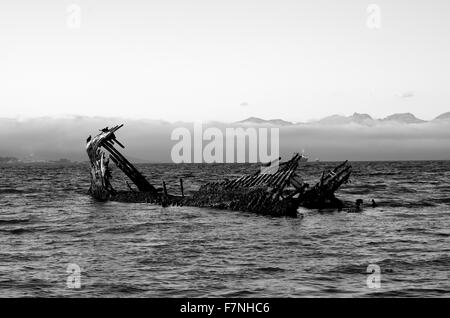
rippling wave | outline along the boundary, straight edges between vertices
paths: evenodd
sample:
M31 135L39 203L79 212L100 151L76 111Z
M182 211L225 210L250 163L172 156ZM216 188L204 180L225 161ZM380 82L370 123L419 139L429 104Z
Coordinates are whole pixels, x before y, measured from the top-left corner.
M0 271L0 297L29 296L49 297L60 296L94 297L103 296L138 297L323 297L372 296L393 297L450 296L448 270L450 263L450 187L449 180L450 162L355 162L352 182L338 191L338 196L347 201L364 200L365 206L362 213L327 211L299 210L303 219L273 218L244 213L185 207L164 208L145 204L99 203L87 196L89 174L87 165L59 166L40 165L0 166L0 262L5 271ZM153 184L159 187L164 179L170 192L179 193L179 178L183 176L186 193L195 190L202 183L220 178L230 178L255 169L253 165L195 165L152 164L137 166ZM322 170L333 167L334 163L307 163L302 166L301 172L306 181L312 184L319 178ZM75 290L67 287L67 264L80 265L82 288ZM369 264L379 265L381 272L381 289L370 289L367 284ZM125 180L118 171L113 171L115 187L126 189ZM376 201L378 207L370 208L372 199Z

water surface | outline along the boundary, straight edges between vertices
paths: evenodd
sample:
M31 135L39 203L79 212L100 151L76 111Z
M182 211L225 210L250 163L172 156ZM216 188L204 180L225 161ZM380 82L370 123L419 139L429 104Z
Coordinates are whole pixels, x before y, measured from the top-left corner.
M380 207L365 209L362 213L298 210L303 218L274 218L245 213L186 207L163 208L146 204L99 203L88 197L89 175L87 165L58 166L38 164L0 167L0 297L30 296L123 297L283 297L414 296L450 296L449 270L450 260L450 162L353 162L354 171L351 183L343 187L337 196L353 201L361 197L366 203L375 198ZM244 165L189 165L150 164L137 166L157 186L165 179L171 192L178 192L178 178L183 177L186 191L197 189L202 182L236 176L255 168ZM306 163L302 168L305 179L311 183L318 179L322 170L335 165L326 163ZM81 289L67 289L67 264L78 264L81 268ZM381 289L371 289L366 285L368 264L377 264L381 269ZM116 185L124 185L119 171L114 171Z

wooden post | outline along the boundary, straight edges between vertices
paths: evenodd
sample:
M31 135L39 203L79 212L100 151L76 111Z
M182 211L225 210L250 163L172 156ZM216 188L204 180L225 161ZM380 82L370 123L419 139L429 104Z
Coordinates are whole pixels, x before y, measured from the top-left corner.
M163 181L163 186L164 196L167 197L168 195L165 181Z
M164 180L163 182L163 194L161 198L161 206L163 207L167 207L168 205L168 197L166 185Z
M184 198L184 193L183 180L184 179L180 178L180 185L182 198Z

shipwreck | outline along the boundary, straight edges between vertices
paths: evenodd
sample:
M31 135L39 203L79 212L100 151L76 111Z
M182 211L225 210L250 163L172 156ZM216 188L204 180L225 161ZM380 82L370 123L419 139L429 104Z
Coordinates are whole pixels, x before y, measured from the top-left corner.
M312 187L301 178L301 163L305 161L303 155L297 153L289 160L283 162L279 159L265 165L256 171L232 180L220 180L204 184L196 191L186 196L183 187L183 180L180 178L180 194L176 195L168 193L165 182L162 188L157 188L148 182L144 175L139 172L136 167L121 154L117 148L126 148L117 140L116 133L123 125L119 125L112 128L104 128L96 137L87 139L86 149L90 162L90 185L89 194L98 200L109 201L147 203L160 205L165 207L170 205L202 207L248 212L272 216L282 216L297 217L297 211L300 206L313 209L330 208L342 208L343 203L335 197L335 193L341 186L349 181L352 170L351 165L346 161L331 170L323 172L318 182ZM128 184L130 191L115 190L111 183L112 173L110 166L110 160L131 180L138 190L133 190Z

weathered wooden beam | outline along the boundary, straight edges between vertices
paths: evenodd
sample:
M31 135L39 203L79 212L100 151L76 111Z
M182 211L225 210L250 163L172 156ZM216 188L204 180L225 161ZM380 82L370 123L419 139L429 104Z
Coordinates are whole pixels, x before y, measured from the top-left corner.
M183 180L184 179L180 178L180 187L182 198L184 198L184 193Z
M111 153L117 160L123 164L122 166L127 168L125 169L128 173L124 171L127 175L136 185L140 191L147 192L156 192L156 188L153 187L127 159L109 143L105 142L102 146ZM123 169L120 166L118 167Z
M163 181L163 192L165 197L169 196L168 195L168 194L165 181Z

